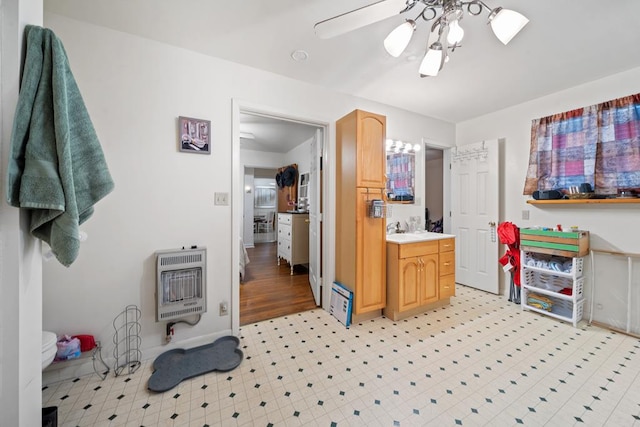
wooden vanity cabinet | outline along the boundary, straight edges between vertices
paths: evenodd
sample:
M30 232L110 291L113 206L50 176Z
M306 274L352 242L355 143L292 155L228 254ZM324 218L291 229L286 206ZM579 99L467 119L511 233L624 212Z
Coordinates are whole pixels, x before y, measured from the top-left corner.
M455 295L455 252L454 239L447 239L404 244L387 242L387 304L384 310L385 316L395 320L419 313L449 302L449 298Z

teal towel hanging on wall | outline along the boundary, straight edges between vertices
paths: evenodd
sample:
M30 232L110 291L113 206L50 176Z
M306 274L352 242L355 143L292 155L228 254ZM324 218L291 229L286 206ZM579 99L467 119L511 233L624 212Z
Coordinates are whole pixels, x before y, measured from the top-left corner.
M114 187L101 146L70 68L67 56L61 41L51 30L36 26L26 26L25 33L27 48L20 92L13 125L8 172L7 202L11 205L29 211L30 231L33 236L48 243L59 262L66 266L71 265L78 256L80 241L79 226L91 216L94 204L111 192Z

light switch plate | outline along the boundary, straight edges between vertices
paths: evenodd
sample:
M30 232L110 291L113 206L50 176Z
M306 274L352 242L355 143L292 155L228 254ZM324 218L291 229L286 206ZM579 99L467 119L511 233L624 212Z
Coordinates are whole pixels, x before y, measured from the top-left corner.
M214 193L215 199L215 205L223 205L225 206L229 204L229 194L227 193L216 193L218 192Z

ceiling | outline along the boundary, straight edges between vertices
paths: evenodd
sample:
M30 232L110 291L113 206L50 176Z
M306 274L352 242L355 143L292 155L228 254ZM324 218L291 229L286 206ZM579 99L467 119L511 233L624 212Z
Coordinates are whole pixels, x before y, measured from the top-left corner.
M420 78L418 74L419 63L424 53L429 24L420 21L412 41L401 58L393 58L384 51L382 41L387 34L404 20L405 16L398 15L340 36L324 40L314 34L315 23L369 4L376 0L253 0L231 1L184 0L45 0L44 7L46 11L141 36L315 84L328 89L365 98L450 122L457 123L571 87L640 66L640 31L637 24L640 13L640 1L636 0L572 0L486 0L490 7L502 6L518 11L530 19L529 24L506 47L499 42L486 24L486 13L476 17L465 14L461 24L465 30L465 39L437 77ZM309 56L306 61L295 61L290 54L297 50L305 50ZM410 11L406 17L414 19L417 12Z
M240 113L240 148L248 150L281 153L286 153L314 136L317 127L312 126L292 121L282 120L254 114Z

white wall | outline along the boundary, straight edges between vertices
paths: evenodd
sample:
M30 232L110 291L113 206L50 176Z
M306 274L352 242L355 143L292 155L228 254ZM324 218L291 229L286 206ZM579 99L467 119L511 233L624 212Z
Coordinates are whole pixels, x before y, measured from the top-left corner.
M303 142L285 154L284 158L286 159L286 164L296 164L298 168L299 175L309 172L310 168L311 160L311 155L310 150L311 144L313 137Z
M283 153L266 152L247 150L240 150L241 167L249 167L271 169L276 169L284 166L287 162L283 158Z
M0 0L0 168L2 200L0 206L0 282L2 286L2 297L0 301L0 414L0 424L10 426L32 426L41 424L42 395L41 390L42 379L41 374L42 288L41 245L29 235L27 217L18 210L8 205L4 196L7 192L6 181L11 131L17 102L24 43L23 31L26 24L41 25L43 18L42 2L37 0Z
M504 138L501 171L501 221L511 221L521 227L562 225L566 227L576 225L590 232L592 248L640 253L640 240L633 224L637 223L640 212L640 205L605 205L536 206L525 204L529 196L522 196L529 155L531 123L533 119L598 103L639 92L640 68L625 72L487 115L476 119L461 123L456 126L456 144L461 145L494 138ZM626 287L626 269L617 267L617 261L603 256L596 261L597 271L604 275L596 279L596 285ZM608 318L621 311L626 311L626 293L621 308L619 303L605 303L599 312L594 312L595 318ZM522 210L530 211L530 220L522 220ZM588 297L590 293L591 281L589 273L587 277Z
M105 355L111 355L112 320L127 304L137 304L141 310L143 358L150 358L172 347L191 347L231 332L231 316L219 317L215 308L221 300L232 301L232 250L232 243L240 233L240 218L236 230L232 230L232 217L242 214L232 212L233 200L228 207L213 204L213 192L231 193L235 182L242 184L244 165L258 165L243 153L243 165L237 165L237 176L233 171L232 116L232 100L239 100L331 123L356 107L386 115L389 131L402 138L419 141L423 136L454 143L454 126L448 123L341 94L265 72L115 31L48 14L44 21L63 41L74 73L101 141L116 186L114 192L97 204L95 214L83 227L90 237L82 246L77 261L68 269L52 261L44 265L44 323L46 328L59 333L90 333L106 344ZM154 251L192 244L206 246L208 250L208 312L197 327L178 325L172 344L164 346L164 325L155 322L154 280ZM212 155L182 153L177 150L176 120L179 115L208 119L212 122ZM263 167L280 167L282 162L261 153ZM330 129L329 144L335 142L335 131Z

